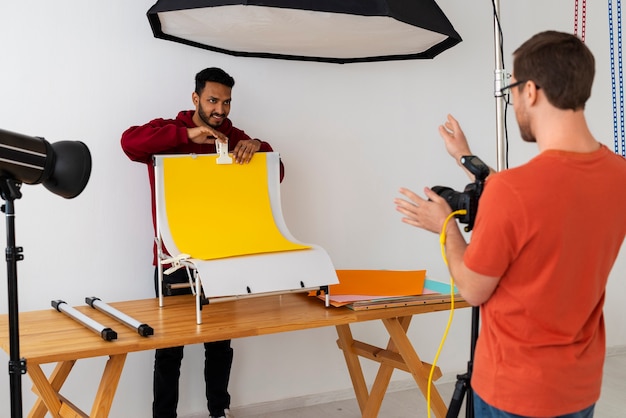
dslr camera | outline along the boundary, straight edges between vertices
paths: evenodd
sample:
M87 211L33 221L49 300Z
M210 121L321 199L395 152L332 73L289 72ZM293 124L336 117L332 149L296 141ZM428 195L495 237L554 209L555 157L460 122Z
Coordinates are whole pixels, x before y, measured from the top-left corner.
M463 192L456 191L451 188L443 186L435 186L430 188L436 193L447 201L453 211L461 210L465 210L466 214L454 215L460 222L468 225L463 229L467 232L472 230L478 208L479 199L483 191L485 180L490 173L490 169L484 162L474 155L470 155L461 157L460 161L464 167L468 169L475 177L475 181L467 185Z

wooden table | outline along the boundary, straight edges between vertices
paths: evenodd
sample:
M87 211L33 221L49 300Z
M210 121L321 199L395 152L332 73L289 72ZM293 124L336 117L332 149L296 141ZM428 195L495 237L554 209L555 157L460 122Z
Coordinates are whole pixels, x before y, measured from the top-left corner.
M164 307L158 308L158 298L113 303L109 304L129 316L154 328L154 336L142 337L134 330L117 322L109 316L86 305L76 308L98 322L115 330L118 335L116 340L106 341L68 316L53 309L19 313L20 339L20 356L27 360L27 372L34 384L33 390L39 397L28 417L44 417L48 410L53 417L107 417L120 379L127 353L153 349L330 326L336 326L339 338L337 342L344 355L363 417L376 417L394 368L410 372L423 394L427 395L427 383L431 365L421 361L406 334L412 315L450 309L449 303L433 303L403 307L358 311L353 311L347 308L325 308L322 301L302 294L284 294L263 297L245 298L229 302L211 304L202 308L203 324L196 325L194 296L176 296L166 298ZM88 416L59 393L76 360L101 356L109 356L91 411ZM353 339L349 324L381 319L391 338L385 350ZM380 368L372 389L368 391L359 360L361 356L380 363ZM446 415L447 407L434 386L431 390L431 406L436 416L441 418ZM8 315L0 315L0 345L9 354ZM44 375L41 364L57 363L50 376ZM468 307L464 301L457 301L456 307ZM442 374L438 369L435 378Z

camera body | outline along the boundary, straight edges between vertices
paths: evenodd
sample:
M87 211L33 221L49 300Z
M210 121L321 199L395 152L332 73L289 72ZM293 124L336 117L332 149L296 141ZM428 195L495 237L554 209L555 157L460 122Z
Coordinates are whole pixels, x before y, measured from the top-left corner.
M472 230L478 208L479 200L484 188L485 180L490 173L490 169L484 162L474 155L470 155L461 157L460 161L475 177L475 182L467 185L463 192L456 191L449 187L441 186L433 186L432 190L447 201L453 211L462 210L466 210L465 214L454 215L460 222L467 224L464 231L468 232Z

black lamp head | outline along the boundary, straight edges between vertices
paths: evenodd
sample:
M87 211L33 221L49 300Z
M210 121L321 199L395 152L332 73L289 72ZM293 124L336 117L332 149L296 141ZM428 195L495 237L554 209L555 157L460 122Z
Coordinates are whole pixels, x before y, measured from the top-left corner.
M28 136L0 129L0 177L10 178L28 184L42 184L53 193L68 199L76 197L83 191L87 184L90 176L92 163L89 150L85 144L79 141L62 141L51 144L42 138Z

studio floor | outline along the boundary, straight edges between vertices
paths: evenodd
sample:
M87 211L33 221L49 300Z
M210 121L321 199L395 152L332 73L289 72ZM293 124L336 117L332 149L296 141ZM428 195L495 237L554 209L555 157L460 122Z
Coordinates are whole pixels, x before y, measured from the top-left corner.
M602 394L595 410L595 418L622 418L626 416L626 357L626 347L614 353L609 353L605 362ZM235 418L360 418L361 416L356 398L319 404L299 408L276 411L267 411L256 414L248 408L238 411L234 409ZM398 418L427 417L426 402L419 390L415 389L392 392L386 395L379 414L379 418ZM437 385L442 398L448 403L453 394L455 381ZM465 417L464 405L458 417Z

